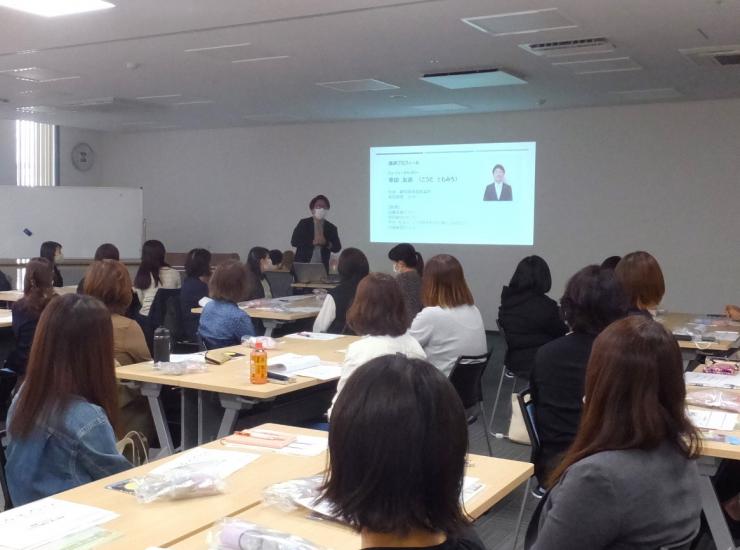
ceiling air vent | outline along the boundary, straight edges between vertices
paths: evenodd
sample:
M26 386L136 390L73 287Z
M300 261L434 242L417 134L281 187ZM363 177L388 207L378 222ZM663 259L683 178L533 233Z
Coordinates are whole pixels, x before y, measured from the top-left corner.
M706 67L740 66L740 45L730 45L728 46L716 46L686 49L680 49L679 52L696 65Z
M524 44L520 44L519 47L535 55L546 57L559 57L575 55L579 55L603 53L608 53L614 51L615 47L609 40L603 37L591 38Z

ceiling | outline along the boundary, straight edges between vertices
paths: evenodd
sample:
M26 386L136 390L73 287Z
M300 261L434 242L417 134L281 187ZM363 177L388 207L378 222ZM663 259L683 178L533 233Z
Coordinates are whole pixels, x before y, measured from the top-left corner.
M740 97L740 66L698 66L678 50L740 44L740 0L209 0L113 0L115 9L49 19L0 8L0 118L21 118L109 131L152 131L176 128L207 128L354 119L430 116L453 113L474 113L619 104L652 101L695 100ZM461 19L542 9L571 22L570 28L497 36L465 23ZM527 84L449 90L420 79L425 73L442 73L501 67ZM612 52L556 58L541 57L523 50L520 44L604 37L616 47ZM373 79L395 86L382 91L342 92L318 83ZM2 72L31 67L42 68L41 83L17 79L24 73ZM601 64L567 62L605 59L608 66L629 70L594 72ZM206 49L225 45L243 45L238 48ZM491 19L506 28L509 19Z

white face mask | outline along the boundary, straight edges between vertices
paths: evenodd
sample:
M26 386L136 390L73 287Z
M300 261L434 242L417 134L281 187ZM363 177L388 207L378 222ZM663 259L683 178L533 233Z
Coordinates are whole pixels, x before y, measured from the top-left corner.
M322 208L315 208L313 212L315 219L320 220L321 220L325 219L327 212L327 210Z
M263 272L272 271L274 268L274 264L270 261L266 262L262 262L261 267L261 268Z
M393 266L393 272L396 274L401 273L401 269L399 265L396 263L394 263Z
M54 259L55 263L60 261L64 259L64 255L60 252L60 253L55 254Z

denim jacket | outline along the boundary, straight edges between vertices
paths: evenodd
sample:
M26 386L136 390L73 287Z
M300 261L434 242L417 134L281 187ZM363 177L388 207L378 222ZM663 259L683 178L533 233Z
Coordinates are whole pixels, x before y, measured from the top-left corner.
M220 300L212 300L205 305L202 312L199 325L199 333L205 342L207 347L211 349L236 345L240 344L242 336L255 336L255 330L250 317L234 303Z
M80 398L73 398L62 412L54 412L48 422L37 426L31 434L23 439L8 435L6 475L12 502L16 507L128 469L132 465L115 449L116 440L113 430L103 409ZM10 427L17 402L17 395L9 410L7 423Z

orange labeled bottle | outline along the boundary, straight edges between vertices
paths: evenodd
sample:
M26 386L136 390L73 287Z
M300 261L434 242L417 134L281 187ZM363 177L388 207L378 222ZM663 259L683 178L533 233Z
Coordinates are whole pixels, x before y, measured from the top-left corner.
M261 342L257 342L250 355L250 382L253 384L264 384L268 382L268 375L267 354L264 349Z

